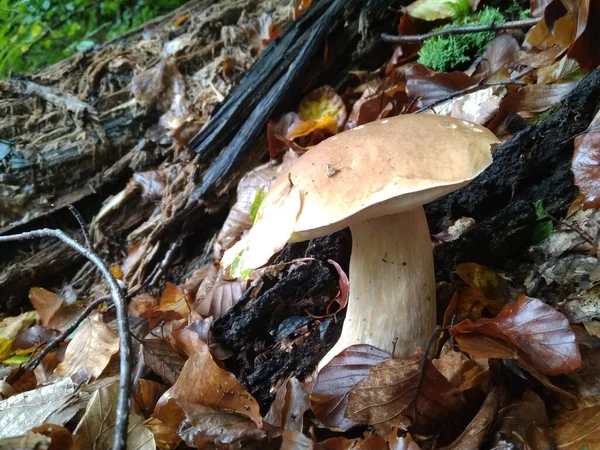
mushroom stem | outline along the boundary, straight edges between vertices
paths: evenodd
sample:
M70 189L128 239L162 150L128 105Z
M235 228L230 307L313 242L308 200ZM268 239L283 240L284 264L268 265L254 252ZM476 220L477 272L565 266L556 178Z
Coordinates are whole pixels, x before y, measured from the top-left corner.
M345 348L357 344L368 344L390 353L395 357L405 357L413 354L418 347L424 348L436 326L435 282L432 249L428 227L423 207L419 206L406 212L370 219L351 226L353 245L350 267L350 297L340 339L320 363L319 370Z

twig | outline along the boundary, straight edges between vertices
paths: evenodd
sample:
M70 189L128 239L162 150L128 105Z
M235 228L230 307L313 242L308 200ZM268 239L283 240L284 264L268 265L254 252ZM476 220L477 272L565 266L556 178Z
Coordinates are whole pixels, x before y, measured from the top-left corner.
M96 307L102 303L111 299L110 294L99 298L89 303L86 307L73 322L60 333L56 338L46 345L44 349L37 355L22 366L24 370L32 371L41 363L45 356L55 349L71 335L76 329L91 313Z
M82 217L78 211L73 205L69 204L68 207L70 211L73 215L77 221L83 234L87 249L93 250L92 242L88 230Z
M495 23L484 25L470 25L453 27L418 35L395 35L384 33L381 34L381 39L386 42L399 43L417 43L435 37L449 35L475 33L489 31L496 31L520 28L526 28L537 24L541 18L532 18L523 20L504 22L506 23Z
M436 106L458 97L472 93L485 88L497 86L516 85L525 85L526 83L520 80L515 78L506 81L496 82L492 82L486 83L481 81L469 87L459 91L453 93L436 100L421 108L414 112L414 114L418 114L430 109Z
M8 236L0 236L0 242L19 241L40 238L52 237L60 240L90 260L99 270L109 285L112 301L116 308L120 347L120 369L119 392L116 415L116 419L113 449L118 450L126 450L128 423L128 416L130 408L131 384L132 369L131 364L131 336L128 321L128 312L123 294L119 285L107 266L96 252L83 246L60 230L52 229L42 229Z

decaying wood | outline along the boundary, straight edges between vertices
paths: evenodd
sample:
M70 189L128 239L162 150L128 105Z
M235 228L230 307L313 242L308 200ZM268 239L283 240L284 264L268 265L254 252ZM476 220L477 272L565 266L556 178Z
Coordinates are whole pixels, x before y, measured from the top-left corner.
M548 212L562 218L576 193L570 168L574 136L585 130L600 106L600 71L595 71L582 80L551 116L539 126L532 125L514 136L496 150L493 164L473 182L464 188L431 204L426 207L431 231L437 233L462 216L473 217L478 223L458 239L441 245L435 251L437 281L447 281L452 270L461 262L475 262L500 268L516 255L526 256L536 221L534 202L541 199ZM323 263L332 253L311 253L320 262L302 266L299 278L298 269L280 273L275 285L269 278L258 288L247 291L240 303L213 325L214 336L221 343L233 349L237 356L226 362L231 370L237 371L253 394L257 396L261 405L268 405L273 398L267 387L290 376L302 377L310 374L326 349L331 347L337 335L333 332L315 337L329 322L310 319L305 313L298 318L298 334L311 329L311 335L298 343L293 353L287 353L283 340L278 340L274 337L284 321L278 319L298 316L297 304L288 299L320 298L324 296L332 300L331 287L323 283ZM350 237L346 234L346 239L337 240L342 263L347 264L347 255L350 250ZM286 247L278 259L289 260L302 256L298 251L298 243ZM333 238L330 236L309 242L309 247ZM310 296L301 294L311 287ZM333 272L327 276L338 279Z

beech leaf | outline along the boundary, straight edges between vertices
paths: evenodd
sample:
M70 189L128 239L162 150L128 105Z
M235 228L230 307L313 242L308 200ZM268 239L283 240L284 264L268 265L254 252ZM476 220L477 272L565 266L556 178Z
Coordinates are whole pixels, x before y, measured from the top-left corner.
M79 437L81 448L100 450L112 450L119 388L119 383L116 379L112 384L104 386L93 393L84 415L75 430L74 435ZM130 411L127 433L127 448L138 450L156 450L153 434L144 426L142 417Z
M469 333L482 335L502 340L511 344L518 348L526 354L533 366L546 375L558 375L574 371L581 366L581 357L575 335L566 317L555 309L539 300L534 298L523 296L516 302L506 305L498 315L492 319L482 318L475 321L466 320L451 328L450 333L456 337Z
M142 342L144 359L145 363L166 383L171 385L175 383L179 377L185 361L171 346L169 343L162 339L146 339Z
M453 386L421 353L410 357L385 361L372 368L368 376L359 382L349 393L347 412L350 419L362 424L375 425L387 424L402 416L409 417L423 425L429 425L459 408L462 402L452 394Z
M574 145L574 153L572 163L572 170L574 177L574 182L580 190L584 197L584 206L588 208L596 208L600 207L600 133L598 129L600 126L600 110L590 124L586 133L575 138Z
M552 428L552 433L556 446L556 450L572 450L593 449L600 448L600 404L588 407L581 407L576 410L561 414Z
M61 377L73 375L79 370L83 370L89 376L97 379L108 365L113 355L117 353L119 349L119 341L118 337L113 330L106 325L99 314L94 314L84 320L76 334L67 347L64 360L56 367L56 374Z
M60 308L64 304L64 299L55 293L42 288L32 287L29 292L29 298L32 304L39 314L42 325L47 326L52 317Z
M316 382L310 395L310 401L311 409L319 421L332 429L345 431L354 426L354 422L345 417L346 408L348 404L348 394L355 385L369 374L369 370L374 366L390 358L389 354L369 345L355 345L347 348L335 357L320 371Z
M297 430L289 429L285 429L282 433L282 442L280 450L313 450L314 446L314 442L309 438Z
M303 427L303 418L304 414L309 408L309 403L308 394L297 378L291 378L283 385L278 390L275 398L267 414L264 418L265 422L276 427L287 430L294 430L301 433Z

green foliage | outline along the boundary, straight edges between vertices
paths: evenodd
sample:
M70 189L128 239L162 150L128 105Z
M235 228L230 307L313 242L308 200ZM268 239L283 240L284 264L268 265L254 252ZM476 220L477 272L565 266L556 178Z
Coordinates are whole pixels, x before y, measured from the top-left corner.
M0 0L0 80L9 75L30 72L58 61L76 52L85 50L108 39L118 36L129 29L139 25L158 15L168 12L185 2L185 0L16 0Z
M260 189L256 194L251 204L249 216L252 223L254 223L256 219L257 214L261 204L266 194L266 190L262 189Z
M419 53L419 62L424 65L438 72L446 72L451 70L460 64L468 62L477 56L482 54L488 44L495 36L495 32L482 32L476 33L451 35L432 38L425 41ZM452 23L438 29L445 29L459 26L481 24L501 23L505 22L504 16L495 8L485 7L482 11L476 14L455 19Z
M552 233L553 229L553 220L551 215L544 208L541 200L537 200L534 205L535 210L538 221L533 231L532 240L534 244L538 244L548 237Z

